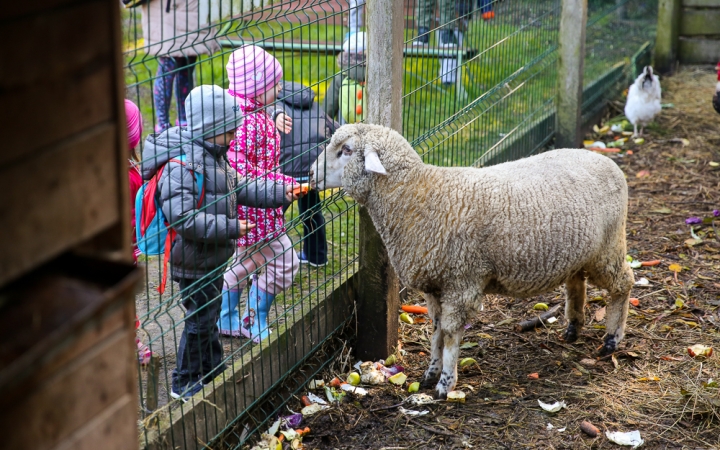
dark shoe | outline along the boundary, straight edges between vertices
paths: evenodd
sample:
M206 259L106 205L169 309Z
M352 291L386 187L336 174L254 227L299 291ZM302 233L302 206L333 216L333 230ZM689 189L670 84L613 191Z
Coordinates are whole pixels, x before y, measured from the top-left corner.
M178 389L174 388L171 391L170 395L173 399L180 400L184 403L191 399L192 397L203 389L203 383L199 381L189 385L187 385L182 388Z
M452 30L440 30L439 47L456 47L458 44L455 34Z
M429 29L425 27L419 27L418 29L418 33L417 37L413 40L413 46L419 46L428 45L429 43Z

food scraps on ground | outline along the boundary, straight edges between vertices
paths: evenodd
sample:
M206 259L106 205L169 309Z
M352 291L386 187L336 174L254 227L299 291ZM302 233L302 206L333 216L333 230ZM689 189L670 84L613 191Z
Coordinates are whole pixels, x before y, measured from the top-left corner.
M353 372L348 375L347 382L349 384L352 386L356 386L360 384L361 379L360 375L356 372Z
M308 386L309 389L316 389L323 388L325 385L324 380L311 380Z
M335 387L335 388L339 387L342 383L340 379L336 377L332 379L328 385L331 387Z
M712 356L713 352L713 348L700 344L696 344L687 348L688 354L693 357L708 357Z
M416 314L428 314L428 308L426 307L421 306L417 305L402 305L401 308L404 312Z
M463 391L459 391L455 390L457 391L451 391L447 393L447 401L450 402L464 403L465 401L466 396L464 392Z
M538 380L539 378L539 373L535 372L536 373L531 373L527 375L528 378L534 380Z
M392 354L385 359L383 363L385 366L389 367L396 363L397 361L396 355Z
M465 368L469 366L477 364L477 362L475 359L468 357L462 359L459 364L460 368Z
M362 397L363 397L369 393L366 389L348 384L347 383L343 383L340 387L343 391Z
M300 411L303 416L306 417L313 415L325 409L329 408L329 406L315 403L305 407Z
M546 303L536 303L533 307L534 310L542 311L546 311L550 308L549 307Z
M557 304L539 316L521 322L515 326L515 332L523 332L532 330L541 325L544 325L545 322L551 323L549 319L553 317L557 312L561 308L562 304Z
M630 298L629 301L630 304L636 307L639 307L640 303L638 298Z
M430 395L422 393L417 393L409 396L406 401L414 405L418 406L435 403L435 400Z
M662 262L659 260L653 260L649 261L645 261L641 262L641 266L645 267L652 266L656 266L660 264Z
M596 437L600 434L600 430L587 420L584 420L580 425L580 429L586 434L591 437L595 438Z
M408 393L413 393L418 391L419 389L420 383L418 382L414 382L410 384L408 388Z
M361 381L366 384L376 385L383 384L386 378L384 374L378 370L374 362L368 361L370 362L365 362L360 365L361 375Z
M317 403L322 405L326 405L328 404L325 400L318 396L312 393L308 393L307 398L311 403ZM309 405L304 405L307 406Z
M628 432L614 432L606 431L605 433L607 438L614 443L625 446L631 446L633 449L638 447L644 443L638 430Z
M399 315L401 321L408 324L413 324L414 322L414 320L406 313L404 312Z
M304 406L308 406L312 405L313 402L310 400L308 396L302 396L301 398L301 402L303 405Z
M538 403L540 407L544 410L548 412L553 413L560 411L562 408L566 408L567 406L565 402L564 401L556 402L552 404L548 404L538 400Z
M388 378L388 381L399 386L402 386L405 382L408 376L401 372L398 373Z

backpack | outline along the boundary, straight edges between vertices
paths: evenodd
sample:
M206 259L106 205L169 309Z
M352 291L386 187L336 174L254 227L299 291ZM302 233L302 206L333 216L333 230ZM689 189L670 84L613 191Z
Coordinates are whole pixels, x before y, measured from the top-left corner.
M362 121L364 117L364 83L360 83L346 76L341 85L339 102L340 106L340 113L345 122L349 124L356 123Z
M162 277L158 292L162 294L165 290L167 278L167 266L170 256L170 252L177 233L169 224L163 213L157 194L158 183L166 165L173 162L186 166L184 153L177 158L171 159L161 167L152 178L141 186L135 197L136 219L136 240L139 251L147 256L164 255L163 262ZM192 171L193 176L200 192L201 192L197 207L200 208L205 195L203 173Z

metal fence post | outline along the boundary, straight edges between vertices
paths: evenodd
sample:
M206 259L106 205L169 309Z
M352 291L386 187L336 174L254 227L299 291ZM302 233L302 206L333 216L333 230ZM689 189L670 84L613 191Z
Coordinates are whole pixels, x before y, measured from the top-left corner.
M681 0L660 0L658 6L658 22L654 60L656 72L667 73L672 72L677 58L678 39L681 14Z
M587 0L562 0L562 8L559 31L558 89L557 106L556 148L573 148L580 147L582 142L581 127L581 116L583 81L583 69L585 53L585 37L587 18Z
M388 356L397 343L398 335L399 281L389 261L386 249L366 210L361 207L359 231L360 263L357 308L357 333L356 356L363 360L376 360ZM366 22L368 30L367 71L367 122L386 126L402 132L402 107L404 2L393 0L369 0L366 5Z

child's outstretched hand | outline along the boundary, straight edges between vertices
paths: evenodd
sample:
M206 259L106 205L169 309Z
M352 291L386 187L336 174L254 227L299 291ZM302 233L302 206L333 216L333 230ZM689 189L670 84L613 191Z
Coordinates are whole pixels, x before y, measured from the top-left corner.
M239 220L240 236L244 236L251 230L256 227L256 224L246 220Z
M285 190L286 188L286 197L288 201L292 202L302 197L307 194L307 188L303 188L303 185L294 183L291 185L286 185Z
M284 113L280 113L276 118L276 126L279 131L285 134L289 134L292 130L293 122L291 117Z

